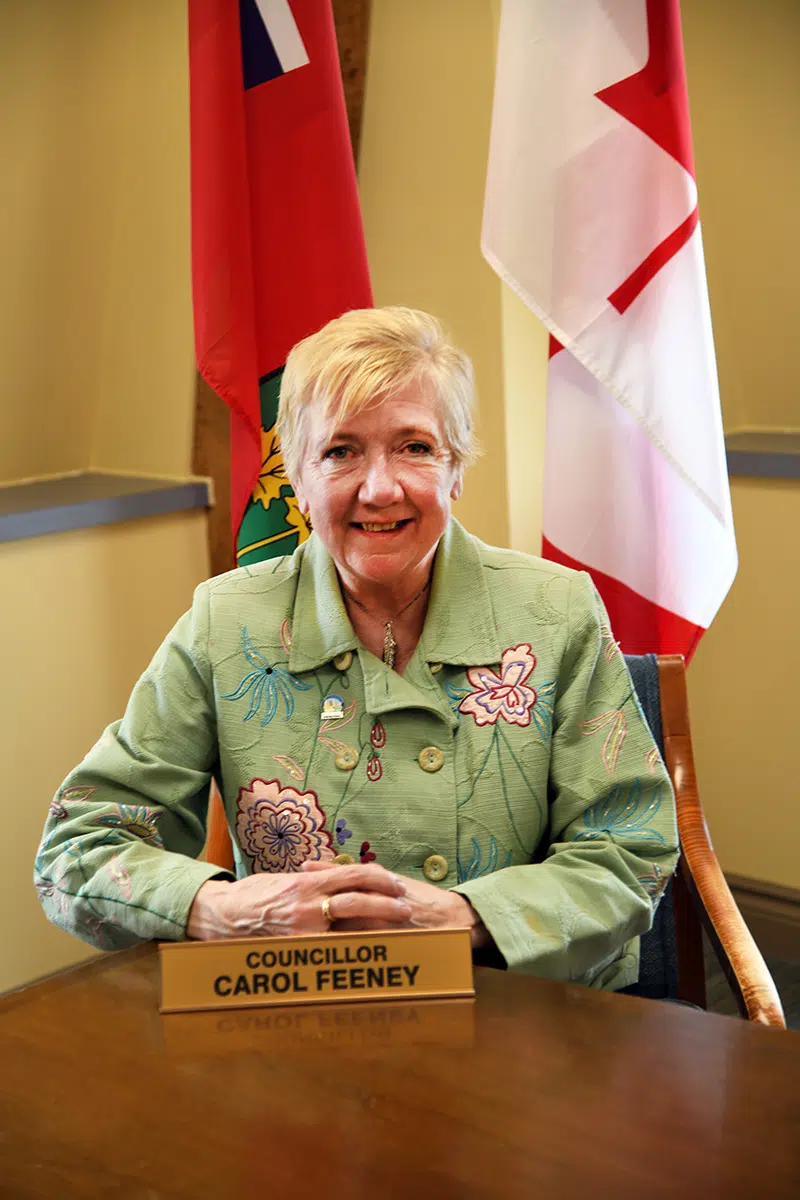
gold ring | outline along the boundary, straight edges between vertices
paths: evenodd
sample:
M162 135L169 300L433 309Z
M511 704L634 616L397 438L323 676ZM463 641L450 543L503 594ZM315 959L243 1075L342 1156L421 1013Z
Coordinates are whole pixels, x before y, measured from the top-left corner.
M330 896L326 896L322 902L322 915L328 926L332 925L335 919L332 915L330 910L331 898Z

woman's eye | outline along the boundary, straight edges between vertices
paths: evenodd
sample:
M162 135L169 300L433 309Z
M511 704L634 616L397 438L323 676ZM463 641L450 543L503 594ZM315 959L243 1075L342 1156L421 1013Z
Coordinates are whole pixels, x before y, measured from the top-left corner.
M406 448L408 452L414 456L421 456L430 454L432 451L430 444L420 441L416 441L408 444Z
M323 460L343 461L347 458L349 451L349 447L345 445L339 445L328 448L323 454Z

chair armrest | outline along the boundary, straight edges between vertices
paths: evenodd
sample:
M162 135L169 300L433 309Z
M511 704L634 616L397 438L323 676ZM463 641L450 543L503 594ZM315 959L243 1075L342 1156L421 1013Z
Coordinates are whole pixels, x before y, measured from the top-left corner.
M774 981L729 889L712 846L698 791L692 751L684 661L681 655L658 657L662 724L666 761L676 794L677 818L682 857L681 870L691 893L700 906L700 915L721 965L724 969L743 1015L752 1021L785 1028L783 1010Z

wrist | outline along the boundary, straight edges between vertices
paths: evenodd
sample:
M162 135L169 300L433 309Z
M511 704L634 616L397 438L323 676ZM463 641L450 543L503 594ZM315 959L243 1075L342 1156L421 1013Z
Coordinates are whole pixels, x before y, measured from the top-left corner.
M493 945L493 940L489 932L483 923L479 914L468 899L459 893L455 893L463 901L467 915L467 923L470 929L472 949L479 949Z
M188 914L185 933L188 939L197 940L207 940L230 936L225 910L231 884L229 881L211 879L202 884L196 893Z
M486 949L494 944L492 937L487 928L476 914L477 921L471 928L471 944L473 949Z

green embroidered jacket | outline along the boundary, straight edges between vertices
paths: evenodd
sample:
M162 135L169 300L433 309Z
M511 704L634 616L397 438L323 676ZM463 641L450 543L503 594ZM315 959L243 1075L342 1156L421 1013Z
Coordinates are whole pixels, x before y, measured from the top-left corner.
M124 717L111 725L55 795L36 859L35 880L45 911L55 924L102 948L120 948L142 939L181 939L194 895L220 868L201 861L210 779L218 779L232 833L239 877L256 870L297 870L303 861L345 855L462 892L479 912L510 968L617 989L636 981L639 942L677 859L674 794L590 577L530 556L484 545L452 520L437 550L429 608L420 644L400 676L359 645L344 608L333 561L314 535L293 554L212 579L197 588L192 608L172 630L132 692Z

